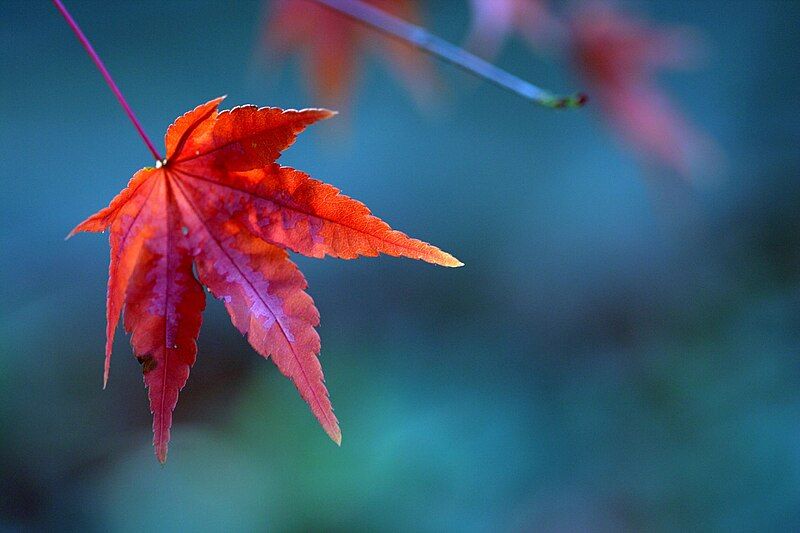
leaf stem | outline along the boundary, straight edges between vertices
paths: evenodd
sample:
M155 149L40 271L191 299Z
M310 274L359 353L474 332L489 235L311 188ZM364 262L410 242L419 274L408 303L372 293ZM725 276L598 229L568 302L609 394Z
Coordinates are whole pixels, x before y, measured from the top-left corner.
M421 27L407 22L361 0L314 0L319 4L336 11L372 28L415 47L444 61L451 63L464 70L489 81L526 99L546 107L555 109L581 107L587 100L587 96L581 93L564 96L554 94L520 78L433 34Z
M52 0L54 5L64 18L75 34L102 75L109 87L116 97L130 120L145 143L147 147L157 162L163 159L145 132L143 128L112 77L86 36L64 5L61 0Z

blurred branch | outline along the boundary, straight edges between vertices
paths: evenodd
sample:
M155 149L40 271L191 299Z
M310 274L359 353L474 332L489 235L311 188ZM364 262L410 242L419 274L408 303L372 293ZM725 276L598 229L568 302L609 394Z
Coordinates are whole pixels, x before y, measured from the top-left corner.
M432 34L422 27L412 24L372 6L361 0L314 0L318 3L337 12L441 59L535 103L553 109L581 107L588 99L583 93L565 96L554 94L520 78L441 38Z

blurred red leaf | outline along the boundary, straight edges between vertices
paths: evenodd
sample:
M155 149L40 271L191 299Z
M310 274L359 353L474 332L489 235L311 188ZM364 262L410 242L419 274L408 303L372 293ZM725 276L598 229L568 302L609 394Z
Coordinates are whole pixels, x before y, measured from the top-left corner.
M314 92L315 99L328 105L339 107L345 106L358 74L359 56L369 49L376 50L409 88L416 97L429 97L433 80L432 69L426 58L407 44L377 35L373 29L366 28L344 16L320 5L311 0L276 0L271 7L269 19L265 26L261 41L265 48L282 57L300 52L304 54L306 76ZM417 25L421 21L418 0L364 0L369 4Z
M722 163L721 153L712 140L698 130L678 111L658 84L656 77L660 69L692 67L701 48L697 34L685 28L661 28L622 13L603 1L583 2L564 23L550 8L550 3L545 0L471 0L473 20L468 46L486 56L494 56L508 36L515 33L522 36L537 50L565 48L572 57L575 67L587 82L590 101L600 109L625 142L639 152L687 178L711 170L711 163Z
M592 2L579 9L572 17L569 24L570 46L576 67L589 84L590 95L625 141L642 153L688 178L707 166L712 157L718 155L714 142L694 128L674 106L656 81L658 70L691 66L697 54L698 44L696 36L684 28L661 28L623 13L602 2Z
M167 158L154 168L141 168L111 204L76 227L72 233L110 231L111 254L107 301L107 336L104 384L107 380L114 334L121 310L125 312L124 328L131 333L134 352L142 367L152 409L155 453L161 463L166 460L173 410L193 364L205 298L201 284L224 302L233 322L260 355L271 358L293 382L328 435L339 444L341 435L328 395L318 357L320 341L315 329L320 319L311 297L305 293L306 279L289 259L286 249L314 257L329 255L346 259L383 254L408 257L446 266L461 266L457 259L437 248L393 230L359 202L340 194L336 188L315 180L299 171L274 162L308 125L334 115L325 109L287 110L243 106L218 113L219 97L179 117L166 131Z

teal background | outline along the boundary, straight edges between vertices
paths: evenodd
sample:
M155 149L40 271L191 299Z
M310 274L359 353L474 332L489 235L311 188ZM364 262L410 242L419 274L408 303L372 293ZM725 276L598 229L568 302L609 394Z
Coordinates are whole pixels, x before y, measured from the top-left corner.
M361 200L393 226L455 253L467 266L454 270L391 257L350 261L298 259L322 316L323 365L344 438L339 449L324 435L290 382L249 348L217 301L208 302L197 361L176 410L169 460L164 468L154 459L145 389L125 335L118 335L109 388L101 391L108 239L94 234L62 239L75 224L108 202L137 168L150 163L149 154L68 28L49 2L4 1L0 12L0 530L53 529L91 531L193 530L654 531L665 530L780 531L800 529L800 115L797 101L800 4L788 1L677 1L622 4L661 23L694 25L708 41L708 60L701 69L662 76L662 85L694 122L720 142L728 163L716 178L690 185L645 163L617 142L594 107L562 113L541 109L446 66L439 69L444 91L436 104L422 110L378 59L367 60L349 108L331 124L312 127L281 159ZM198 104L227 93L226 106L247 103L293 107L314 106L296 62L278 67L254 54L262 6L254 2L75 2L68 3L158 146L170 120ZM582 85L564 61L534 56L523 41L511 40L498 64L548 88L571 90ZM426 1L429 25L441 36L460 42L468 26L465 1Z

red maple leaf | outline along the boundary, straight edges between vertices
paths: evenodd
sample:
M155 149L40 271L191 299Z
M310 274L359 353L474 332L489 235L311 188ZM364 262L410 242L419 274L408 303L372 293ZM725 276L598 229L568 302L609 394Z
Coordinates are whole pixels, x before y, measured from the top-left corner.
M675 108L666 94L657 84L656 74L659 69L687 67L691 64L697 45L695 36L683 28L661 28L624 14L603 2L593 2L576 12L569 24L571 47L576 66L589 84L592 97L624 140L648 156L673 169L686 178L705 169L712 158L719 163L719 153L713 141L694 128L684 116Z
M375 30L366 28L344 16L309 0L277 0L271 8L270 16L261 40L264 46L282 56L301 52L305 53L306 76L312 86L316 101L340 107L344 106L358 72L358 57L362 50L371 49L378 51L401 79L406 83L413 94L422 98L430 96L433 77L430 63L408 44L377 36ZM417 0L364 0L369 4L412 23L419 23L421 19Z
M383 254L409 257L451 267L462 265L457 259L433 246L404 235L372 215L366 206L300 171L274 163L282 151L293 143L297 135L310 124L334 115L326 109L287 110L244 106L218 113L219 97L179 117L168 129L165 138L167 157L153 168L141 168L111 204L80 224L70 233L110 231L111 254L107 298L107 336L104 385L107 381L113 340L120 313L124 310L124 327L132 336L133 350L142 367L153 416L154 448L160 462L166 460L173 410L196 357L196 342L206 301L201 283L216 297L223 300L233 322L259 354L272 360L294 383L329 436L339 444L342 436L327 393L319 360L320 340L315 330L320 316L306 290L305 278L288 257L286 249L316 258L328 255L346 259Z

